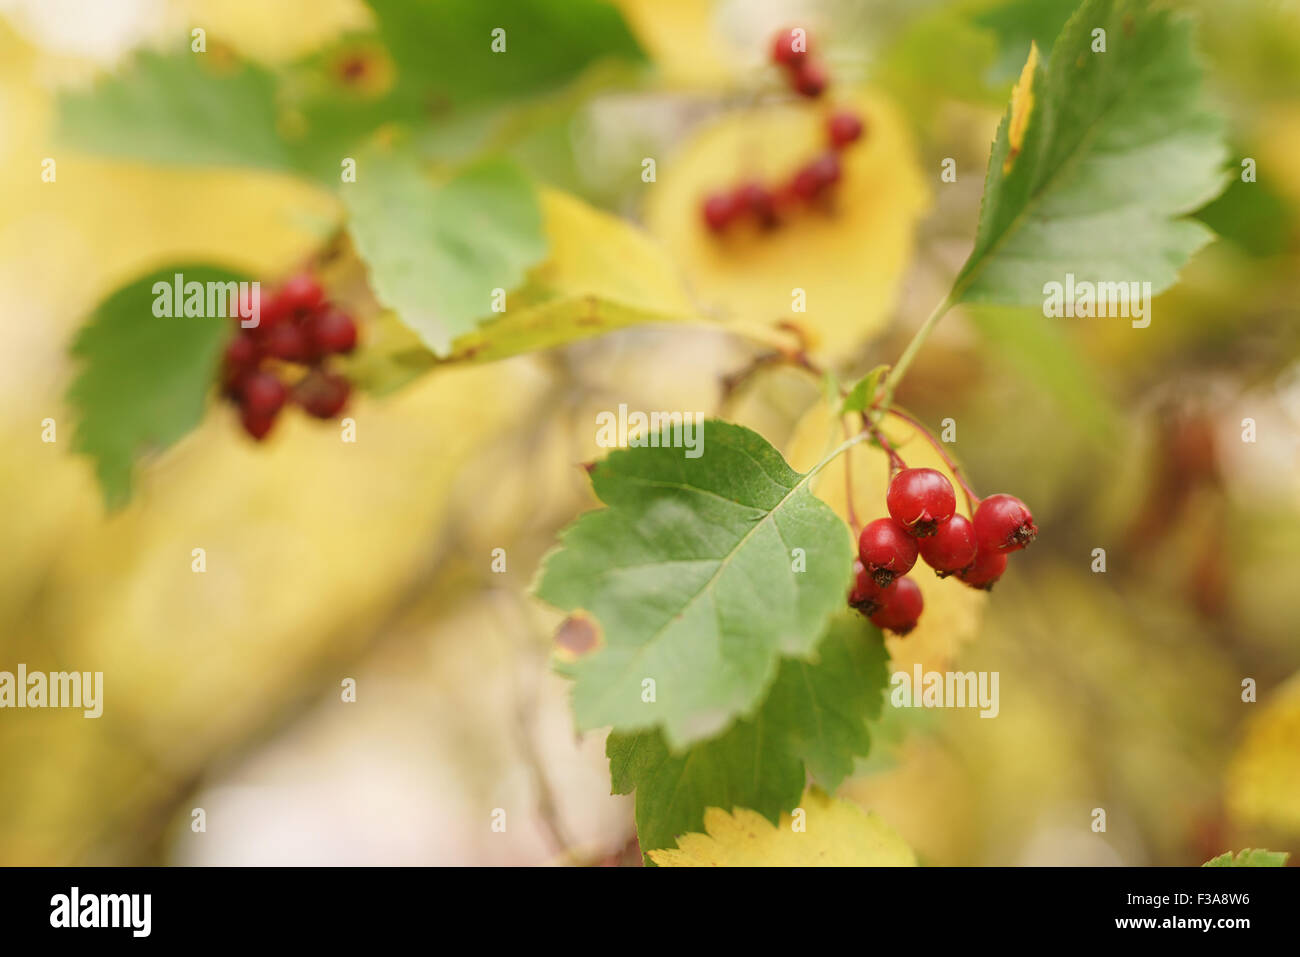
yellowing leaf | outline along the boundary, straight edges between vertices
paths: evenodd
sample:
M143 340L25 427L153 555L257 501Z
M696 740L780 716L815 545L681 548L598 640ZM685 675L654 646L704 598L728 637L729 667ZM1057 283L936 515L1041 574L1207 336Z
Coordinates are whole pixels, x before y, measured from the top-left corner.
M440 361L390 315L381 316L367 345L350 364L349 374L373 393L391 392L433 366L452 363L487 362L595 336L638 323L699 318L678 269L657 242L625 220L596 209L567 193L543 189L539 196L549 257L529 271L523 286L506 294L506 311L454 339L447 357Z
M915 854L895 831L876 815L846 801L837 800L816 789L809 789L794 812L783 814L776 826L755 811L739 808L732 813L716 808L708 808L703 819L707 834L689 833L678 838L678 848L651 851L649 857L661 867L742 866L916 866Z
M722 86L737 73L738 63L714 25L715 4L700 0L615 0L639 42L650 55L663 78L669 85Z
M798 212L780 229L764 231L745 225L720 238L708 232L701 221L700 203L707 194L753 178L773 185L784 181L825 146L824 114L803 104L762 107L727 117L699 133L680 154L660 162L658 184L652 187L645 212L648 229L666 243L703 307L738 328L770 329L775 322L793 320L813 334L818 352L831 357L842 356L878 332L890 315L902 270L908 262L915 224L928 200L909 136L892 105L876 96L861 95L841 105L858 111L867 126L863 139L843 152L843 174L829 211L810 209ZM806 297L806 312L792 312L792 292L799 288Z
M1030 53L1018 80L1012 92L1011 103L1011 112L1008 129L1008 150L1003 165L1003 174L1009 172L1020 152L1034 103L1033 83L1039 59L1039 51L1036 43L1031 43Z
M1226 804L1230 817L1240 825L1272 827L1292 833L1300 833L1300 730L1300 674L1296 674L1261 703L1249 707L1259 709L1247 723L1244 739L1238 748L1229 767L1226 789Z
M886 632L892 671L910 671L915 662L927 669L943 670L965 644L975 637L988 594L968 587L953 578L939 579L920 559L911 574L921 590L925 606L917 627L903 639ZM853 489L853 502L859 526L887 514L884 499L888 484L888 461L884 452L863 441L822 469L813 492L848 522L846 468L850 471ZM824 402L816 404L799 423L786 450L786 460L796 469L803 471L820 460L832 443L842 441L843 435L837 420L832 419ZM936 468L951 478L951 473L931 445L910 426L888 416L882 426L909 466ZM968 515L963 497L958 489L958 511ZM1014 565L1006 574L1015 574Z

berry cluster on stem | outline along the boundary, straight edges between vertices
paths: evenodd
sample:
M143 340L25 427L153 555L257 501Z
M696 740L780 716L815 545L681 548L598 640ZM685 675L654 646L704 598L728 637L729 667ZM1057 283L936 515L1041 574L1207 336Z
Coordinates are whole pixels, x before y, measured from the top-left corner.
M827 116L825 122L827 148L800 167L784 183L773 186L752 179L732 188L711 193L701 201L701 214L705 227L714 234L721 234L737 223L748 219L764 229L775 228L790 217L796 208L824 201L843 176L840 153L864 136L865 125L861 116L851 110L836 110ZM772 61L784 70L791 88L799 95L811 99L819 98L828 86L828 75L823 65L809 53L809 44L803 29L791 28L779 32L773 41Z
M284 406L291 401L315 418L332 419L343 410L352 389L347 378L327 368L329 356L351 352L356 347L358 332L353 318L327 300L319 282L305 271L284 282L265 303L260 303L258 326L239 329L225 349L221 371L221 392L237 406L244 430L258 442L267 436Z

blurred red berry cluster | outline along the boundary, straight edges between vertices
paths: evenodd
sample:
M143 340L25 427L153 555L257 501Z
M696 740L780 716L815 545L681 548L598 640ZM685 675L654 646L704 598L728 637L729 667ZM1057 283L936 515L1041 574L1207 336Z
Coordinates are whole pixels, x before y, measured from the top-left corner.
M319 282L305 271L284 282L271 296L258 303L258 325L239 329L225 349L221 374L222 392L238 406L244 430L257 441L267 436L282 408L291 400L313 417L330 420L342 411L352 388L347 378L328 369L328 356L352 352L357 342L357 327L352 317L328 301ZM240 315L250 315L254 310L241 307Z
M750 180L734 188L709 194L702 202L701 213L705 225L712 233L721 234L739 220L750 219L763 228L772 228L778 225L798 207L823 199L842 177L840 152L862 137L865 130L864 120L856 113L848 110L838 110L828 115L825 125L828 148L802 166L784 183L773 186ZM819 97L828 85L826 70L810 54L806 34L800 27L781 30L773 42L772 61L784 68L791 86L800 95L811 98Z

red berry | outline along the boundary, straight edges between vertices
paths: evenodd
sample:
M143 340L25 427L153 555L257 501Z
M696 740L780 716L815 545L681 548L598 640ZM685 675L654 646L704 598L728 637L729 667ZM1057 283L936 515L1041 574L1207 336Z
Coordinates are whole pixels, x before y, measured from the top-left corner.
M357 340L357 328L350 316L337 309L330 309L317 313L308 320L306 333L315 354L346 353L350 352L355 348Z
M960 514L954 514L950 520L938 526L933 535L918 540L918 548L921 557L942 577L964 569L976 559L977 548L973 524Z
M1007 565L1007 555L1003 552L981 550L977 554L973 563L958 573L959 579L972 587L990 591L995 582L1001 577Z
M739 187L735 192L733 201L738 211L747 213L755 218L761 226L768 228L777 225L776 198L773 192L761 183L755 182L748 182Z
M882 591L876 610L869 617L871 622L880 628L889 630L900 636L904 636L915 628L924 606L923 598L918 585L910 578L900 578Z
M311 274L304 272L292 277L281 286L276 297L278 305L291 314L309 312L319 306L323 300L324 296L321 286Z
M859 556L862 563L878 584L884 587L896 578L906 574L914 565L918 554L917 544L899 523L889 518L881 518L867 524L862 530L859 537Z
M955 493L949 480L940 472L931 468L908 468L900 471L892 480L887 491L886 502L890 515L913 535L919 537L933 535L938 526L952 518L956 508Z
M735 193L713 193L703 201L701 208L702 216L707 227L712 232L719 233L725 230L735 218L739 210Z
M263 339L263 346L267 355L286 361L303 362L310 358L311 344L305 331L298 325L291 323L281 323L269 328Z
M792 78L793 87L800 95L810 98L815 98L821 95L828 84L828 77L824 68L817 62L809 58L805 58L798 65Z
M1038 531L1028 508L1016 497L1004 494L995 494L982 500L976 509L973 520L977 542L981 551L992 551L1008 552L1021 549L1034 541Z
M837 150L842 149L860 138L864 128L861 118L855 113L848 111L838 111L830 116L827 121L827 130L828 138L831 148Z
M246 332L240 332L228 343L224 351L221 375L222 390L229 396L236 397L242 390L244 381L256 369L260 356L258 345L251 335Z
M789 28L780 31L773 40L772 58L773 62L779 65L789 67L797 65L807 57L808 47L806 31L801 28Z
M849 605L868 616L875 612L879 604L879 600L883 590L861 561L854 561L855 580L848 599Z
M320 419L330 419L339 413L346 403L350 392L350 385L347 379L342 376L317 369L311 372L299 382L294 391L294 400L309 414Z
M283 405L287 396L287 391L284 385L274 374L264 371L258 371L250 374L244 382L241 393L242 403L245 411L253 415L274 416Z
M241 410L241 423L246 432L256 440L261 441L270 432L276 417L276 413L257 413L246 407Z

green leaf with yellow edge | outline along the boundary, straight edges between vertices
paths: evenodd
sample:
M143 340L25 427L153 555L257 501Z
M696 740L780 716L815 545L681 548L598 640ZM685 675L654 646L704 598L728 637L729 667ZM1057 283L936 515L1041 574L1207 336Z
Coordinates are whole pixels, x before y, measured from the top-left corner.
M1154 294L1172 285L1181 266L1214 235L1189 216L1225 187L1223 119L1204 104L1201 68L1194 47L1190 20L1141 0L1086 0L1061 30L1046 64L1033 46L992 147L975 247L954 284L950 301L1042 306L1047 282L1064 283L1069 272L1081 283L1150 282ZM1099 30L1105 30L1105 51L1095 50Z
M392 314L382 316L377 329L350 364L349 374L371 392L389 393L437 365L486 362L557 346L647 322L694 321L700 319L677 270L660 245L628 221L596 209L567 193L543 188L539 195L548 256L528 272L523 284L507 293L505 313L480 315L477 326L456 338L441 361L428 350L413 331L405 331Z
M660 728L673 749L716 735L737 717L753 714L776 673L780 656L808 656L817 645L832 614L843 607L852 574L852 547L846 525L807 488L817 466L800 475L759 434L713 419L694 426L694 441L686 430L656 429L639 438L645 445L614 451L591 472L595 493L609 507L583 515L562 533L560 546L544 559L535 594L559 609L587 611L602 628L604 646L567 667L574 680L573 705L579 729L611 726L620 731ZM644 696L653 683L653 702Z
M840 105L860 112L869 132L842 155L843 171L832 208L801 210L775 231L744 222L720 237L707 230L700 216L701 197L749 178L774 183L784 182L825 144L824 115L799 103L767 104L729 114L705 127L675 155L659 162L657 183L647 192L645 219L648 230L665 244L703 309L737 333L769 338L776 321L795 322L807 336L815 353L832 358L849 356L884 327L891 317L903 272L910 260L915 227L929 199L910 133L896 106L878 94L847 93ZM794 290L802 290L807 311L792 314Z
M453 340L473 330L482 316L492 311L495 290L510 290L523 282L527 271L547 254L541 211L532 185L518 166L503 160L483 160L440 186L427 177L412 156L396 153L372 153L359 159L357 182L344 188L342 194L349 213L349 228L359 255L366 261L375 297L415 331L423 343L439 357L449 354Z
M1231 851L1226 852L1204 863L1203 867L1284 867L1289 856L1288 852L1274 852L1261 849L1245 849L1237 853L1235 857Z
M131 496L133 465L141 455L167 448L197 425L205 412L207 397L215 383L222 344L232 336L233 320L222 316L161 318L154 315L154 283L161 282L170 287L177 272L189 283L235 283L242 277L207 265L175 265L133 281L104 300L74 340L70 353L81 367L67 394L77 418L73 450L91 457L108 508L123 506Z
M1244 736L1229 764L1225 793L1225 804L1230 819L1240 827L1266 827L1300 835L1300 749L1295 745L1300 739L1300 673L1293 676L1259 703L1252 705Z
M762 815L744 807L731 810L711 806L704 814L705 833L691 833L678 838L677 849L651 850L649 857L661 867L827 866L916 866L915 853L882 818L847 801L837 800L816 789L809 789L799 802L799 812L783 814L775 824Z
M750 807L773 821L796 804L809 772L823 788L833 791L853 769L855 757L866 757L872 745L867 723L879 719L888 682L887 661L880 632L857 613L845 610L833 618L811 661L788 657L781 661L777 677L761 707L752 718L740 719L721 735L674 754L659 731L610 735L607 742L613 788L618 793L636 792L637 835L643 850L670 846L676 836L702 827L705 807Z

